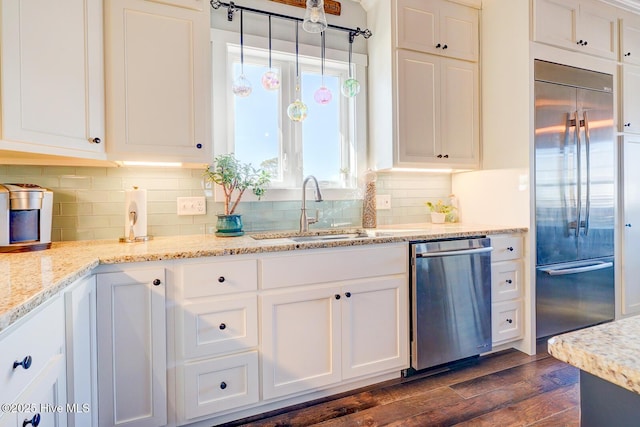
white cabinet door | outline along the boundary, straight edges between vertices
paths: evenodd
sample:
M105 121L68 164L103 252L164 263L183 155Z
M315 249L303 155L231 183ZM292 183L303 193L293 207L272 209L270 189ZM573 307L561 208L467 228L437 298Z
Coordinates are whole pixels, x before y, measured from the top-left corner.
M579 2L576 0L535 0L535 9L534 18L535 22L534 33L534 40L537 41L571 49L575 49L576 39L577 24L579 9Z
M578 42L583 39L583 44L576 44L582 51L605 58L617 59L618 55L618 19L616 9L605 5L601 2L582 1L580 4L580 13L577 28Z
M344 380L396 368L399 370L408 367L408 282L406 276L396 276L377 279L358 281L342 287L342 373Z
M263 399L269 399L310 390L339 382L341 378L340 347L341 341L340 287L332 287L307 288L293 291L268 293L261 296L262 322L262 355Z
M478 108L479 104L478 75L477 64L453 59L446 59L442 61L440 90L441 108L441 142L440 153L436 156L438 160L455 167L477 166L479 162L479 117Z
M439 153L440 147L440 91L438 85L440 81L440 58L416 52L397 50L397 166L408 166L416 164L433 162Z
M210 15L208 7L196 10L143 0L112 0L107 3L105 26L108 137L110 141L107 152L109 158L113 160L208 162L212 144L209 137L211 73L209 40ZM196 9L202 7L202 0L193 3Z
M65 370L64 356L61 354L51 360L48 364L45 369L23 394L16 399L16 402L27 404L17 414L18 425L23 427L27 426L38 425L37 419L41 426L67 427L67 404L65 392Z
M534 40L540 42L616 60L618 52L618 18L616 9L595 1L583 0L535 0L535 27Z
M397 0L396 13L396 35L398 48L413 50L472 61L478 61L478 10L457 4L444 1L404 0Z
M623 253L622 258L622 314L626 316L640 313L640 264L637 260L637 255L640 251L640 167L640 138L625 136L622 155L624 171L623 192L624 197L623 206L624 226L622 236Z
M477 61L479 48L478 13L476 9L449 2L442 2L440 10L440 27L441 49L444 55L448 57L461 59L471 61Z
M397 55L397 146L397 165L408 167L430 166L435 167L476 167L479 160L478 77L477 64L415 52L398 50Z
M85 427L98 425L97 384L97 354L96 303L96 279L93 275L73 285L65 294L66 340L67 386L67 402L79 405L78 410L68 412L68 427Z
M640 65L640 16L635 14L628 13L624 14L620 22L620 60L625 63L631 64Z
M623 70L622 85L622 100L623 106L621 131L627 133L640 133L640 98L634 95L640 93L640 67L626 64L622 66Z
M102 0L3 0L1 6L2 10L1 33L1 70L2 132L3 148L38 153L90 158L104 158L104 98Z
M120 272L103 273L97 274L98 325L98 348L99 424L107 426L158 427L167 424L167 387L165 291L166 287L164 267L140 270L128 270Z

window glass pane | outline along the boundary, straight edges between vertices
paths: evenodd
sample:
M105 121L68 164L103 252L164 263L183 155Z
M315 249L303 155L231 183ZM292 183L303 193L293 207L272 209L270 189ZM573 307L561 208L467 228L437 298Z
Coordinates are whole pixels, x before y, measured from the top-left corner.
M322 77L320 73L302 72L301 81L302 101L308 106L308 115L302 124L303 166L304 175L313 175L320 181L329 181L338 182L340 178L341 159L340 110L340 77L333 75L324 74L324 85L331 91L332 99L328 104L319 104L314 99L314 94L322 85Z
M268 91L262 87L261 80L264 73L268 71L268 67L244 63L244 75L252 84L252 93L246 97L234 96L234 119L235 153L237 158L244 162L249 162L255 167L261 167L271 171L274 181L282 180L280 156L280 133L279 129L280 119L279 96L280 90ZM240 75L241 67L239 63L234 63L234 78Z

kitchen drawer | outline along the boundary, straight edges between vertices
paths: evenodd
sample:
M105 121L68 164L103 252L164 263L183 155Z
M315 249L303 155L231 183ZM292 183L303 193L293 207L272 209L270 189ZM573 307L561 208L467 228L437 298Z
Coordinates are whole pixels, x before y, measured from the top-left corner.
M264 257L262 261L262 288L267 289L350 280L355 279L407 273L408 265L408 244L393 244L391 245L369 245L362 247L357 247L310 250L299 253Z
M190 263L182 265L182 272L183 294L185 299L228 294L233 293L257 290L257 261L254 259L236 260L232 261L225 259L200 263Z
M518 259L523 257L523 240L521 236L502 236L498 237L490 237L492 246L494 249L492 252L492 262L504 261L509 260Z
M497 302L515 299L522 298L523 294L522 284L523 280L522 274L523 268L521 261L509 261L505 262L495 263L491 264L492 290L492 302Z
M204 302L183 305L184 327L184 349L185 359L224 353L246 349L257 346L258 342L257 297L253 295L226 299L210 299Z
M189 420L195 418L215 414L215 413L258 402L259 398L258 357L257 351L186 364L184 368L184 403L185 419Z
M492 341L494 344L517 339L521 337L523 333L523 300L516 300L514 301L509 301L492 304Z
M28 314L26 318L11 327L1 335L0 342L0 387L0 402L4 403L13 402L38 375L54 357L61 354L63 349L65 336L64 327L64 308L62 298L55 297L55 300L38 312ZM29 356L32 361L28 369L18 366L14 369L14 361L20 362Z

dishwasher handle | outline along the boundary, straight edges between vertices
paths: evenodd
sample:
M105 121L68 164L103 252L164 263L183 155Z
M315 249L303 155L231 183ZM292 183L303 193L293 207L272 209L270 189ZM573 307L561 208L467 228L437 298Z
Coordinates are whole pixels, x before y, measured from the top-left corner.
M485 247L469 249L456 250L448 251L432 252L416 253L416 258L440 257L449 256L454 256L463 255L484 253L492 251L494 247L488 246L490 247Z
M566 268L556 269L552 268L542 269L545 273L551 276L565 275L576 274L586 272L595 271L612 267L614 263L610 262L599 262L589 265L570 268Z

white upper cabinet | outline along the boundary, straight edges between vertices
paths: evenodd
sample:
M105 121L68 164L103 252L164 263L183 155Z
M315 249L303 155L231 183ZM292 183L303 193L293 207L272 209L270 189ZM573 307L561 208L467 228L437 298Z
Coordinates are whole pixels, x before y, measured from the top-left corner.
M585 0L535 0L534 31L534 41L546 43L560 47L590 54L605 58L616 59L618 55L618 13L617 9L597 1Z
M373 4L368 13L368 24L378 36L369 39L369 61L370 167L377 169L403 168L440 169L471 169L479 167L479 118L478 25L478 10L448 1L393 0L389 2L380 1ZM386 26L390 30L387 37Z
M397 80L397 106L398 139L397 166L413 167L425 163L442 166L457 167L478 166L478 79L477 64L413 52L399 50L397 58L398 65Z
M208 2L201 0L190 1L182 0L159 2L140 0L109 0L105 9L106 69L107 95L107 135L110 142L107 150L108 158L114 160L208 162L211 153L210 122L211 85L209 36L210 16Z
M620 22L620 60L625 63L631 64L640 65L640 16L636 14L624 13Z
M105 144L104 117L103 28L103 0L2 0L1 7L1 95L2 127L0 148L8 150L96 159L104 159Z
M478 61L478 11L472 8L444 1L428 2L421 0L397 0L396 33L397 47L472 61Z

